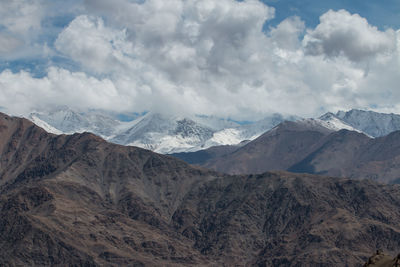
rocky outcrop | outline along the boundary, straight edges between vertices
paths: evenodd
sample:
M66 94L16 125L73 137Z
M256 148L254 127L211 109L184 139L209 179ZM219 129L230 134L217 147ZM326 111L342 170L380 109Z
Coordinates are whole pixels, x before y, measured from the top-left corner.
M400 254L398 254L398 256L394 258L391 256L384 253L380 250L377 250L375 254L369 258L367 262L362 266L365 267L399 267L400 265Z

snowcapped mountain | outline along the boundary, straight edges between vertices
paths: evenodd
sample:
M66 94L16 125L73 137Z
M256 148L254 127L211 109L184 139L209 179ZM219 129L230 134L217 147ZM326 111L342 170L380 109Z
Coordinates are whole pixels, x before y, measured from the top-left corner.
M212 146L221 145L234 145L239 143L245 140L253 140L258 137L262 134L271 129L280 123L284 121L295 121L301 118L294 116L286 116L279 114L275 113L261 120L241 125L236 125L221 130L214 133L212 137L206 142L205 147L207 148Z
M354 109L346 112L342 111L337 112L336 117L351 126L373 137L378 137L387 135L394 131L400 130L400 115L395 114L391 113L392 114L381 113L370 111L366 111Z
M255 122L241 123L212 116L199 115L187 117L173 116L150 112L142 116L138 116L135 120L127 122L120 121L116 117L105 112L93 111L83 113L75 111L67 107L60 107L47 112L33 112L28 118L47 131L56 134L82 132L88 131L96 134L113 143L137 146L161 153L191 152L219 145L235 145L247 140L253 140L274 127L284 121L296 121L301 119L303 123L317 125L336 131L345 129L364 133L372 137L376 137L386 135L391 132L400 129L400 115L379 113L370 111L352 110L347 112L341 111L335 114L329 112L316 119L304 119L294 116L286 116L279 114L273 114Z
M69 134L74 133L91 132L103 137L106 138L112 135L121 122L105 114L98 112L79 113L65 106L58 107L47 112L41 111L31 113L28 118L29 119L46 130L53 133L64 133Z
M179 117L170 117L155 113L147 113L147 114L139 118L134 121L121 126L117 135L109 139L109 141L120 144L137 146L151 150L160 153L166 153L188 151L195 149L201 149L205 141L212 137L214 130L206 126L187 118Z
M270 129L286 119L293 119L296 117L285 117L279 114L275 114L262 120L244 125L231 121L214 117L200 116L194 116L189 118L181 117L171 117L156 113L149 113L133 122L129 123L130 127L126 127L117 135L109 139L109 141L120 144L137 146L149 149L159 153L167 153L190 152L208 148L212 146L223 145L235 145L245 140L252 140L259 136L266 131Z
M150 112L129 122L122 122L112 116L105 113L95 111L84 113L77 112L67 107L61 107L47 112L35 112L30 114L29 119L46 130L56 134L65 133L69 134L77 132L83 132L88 131L96 134L111 142L124 145L130 145L142 147L160 153L171 153L195 151L218 145L235 145L245 140L253 140L268 130L285 120L295 120L298 118L292 116L288 117L278 114L273 114L259 121L243 124L231 120L219 118L214 116L208 116L198 115L189 117L171 116Z
M400 130L400 115L394 114L379 113L377 112L353 109L349 111L339 111L335 114L329 112L321 116L319 119L327 123L327 127L335 130L346 129L355 131L363 133L371 137L379 137L387 135L394 131Z
M63 134L63 132L50 125L46 122L40 119L36 113L32 113L28 118L30 120L38 126L42 128L48 132L50 133L57 134Z
M315 120L319 121L321 125L329 129L336 131L343 129L346 129L352 131L362 132L362 131L353 127L349 124L342 120L332 113L330 112L329 112L316 119Z

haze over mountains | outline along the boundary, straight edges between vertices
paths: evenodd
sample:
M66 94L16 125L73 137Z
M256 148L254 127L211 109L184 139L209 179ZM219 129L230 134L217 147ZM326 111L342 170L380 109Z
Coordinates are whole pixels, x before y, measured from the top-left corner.
M194 167L172 157L158 154L139 148L111 144L92 134L51 135L27 120L0 114L0 248L0 265L21 265L150 266L247 265L270 266L308 266L312 265L349 266L361 265L378 247L393 255L400 250L400 187L396 185L384 185L365 180L361 181L279 172L251 175L230 176ZM313 124L312 132L318 133L321 127ZM323 139L328 133L321 133Z

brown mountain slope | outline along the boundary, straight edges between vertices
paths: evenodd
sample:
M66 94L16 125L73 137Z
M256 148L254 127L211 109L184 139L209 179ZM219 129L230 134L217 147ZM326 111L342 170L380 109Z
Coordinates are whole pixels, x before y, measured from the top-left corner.
M173 155L188 162L221 172L232 174L242 174L261 173L274 170L285 170L298 173L306 173L362 179L367 178L387 183L400 183L400 131L394 132L386 136L373 139L357 132L345 130L334 132L323 127L301 122L285 122L251 142L241 147L223 147L224 153L212 153L214 147L207 150L183 154ZM203 154L208 156L204 159L199 160Z
M191 242L172 231L169 222L174 211L189 188L195 183L215 178L215 174L187 167L185 163L141 149L111 145L91 134L82 134L54 136L48 134L24 119L12 118L2 115L0 119L1 137L1 195L0 206L2 217L0 221L0 264L32 265L71 264L85 265L124 264L177 264L181 263L196 264L207 262L199 252L191 248Z
M233 174L240 174L261 173L272 170L284 170L303 159L305 154L306 155L313 151L313 145L325 136L332 132L326 128L320 126L316 124L301 122L285 122L274 128L253 141L229 154L211 159L206 162L202 166L222 172Z
M168 154L172 156L185 161L186 162L190 164L199 165L205 164L208 161L217 158L223 157L232 153L239 149L242 145L243 144L238 144L240 145L228 145L214 146L207 149L197 151L193 152L182 152L170 154ZM250 141L245 141L243 143L247 143Z
M357 132L345 130L340 130L329 135L320 140L313 148L317 148L309 154L301 161L292 166L288 169L289 171L331 175L341 177L357 177L357 175L351 175L348 171L357 168L358 160L365 152L365 148L372 139L363 134Z
M374 139L367 138L366 136L358 133L343 130L327 136L317 150L310 154L303 160L288 169L290 171L311 173L345 177L356 178L367 178L387 183L400 183L400 131L394 132L386 136Z
M390 187L366 181L358 181L342 179L332 179L306 175L295 175L288 173L273 173L246 177L228 177L211 181L191 191L182 205L174 215L177 229L184 235L195 240L195 247L207 255L223 257L237 263L264 266L356 266L365 255L365 251L372 251L373 244L388 248L390 252L395 252L400 243L399 202L399 186ZM381 203L391 203L383 208Z
M290 173L271 173L249 176L228 176L192 167L171 157L160 155L141 149L110 144L91 134L62 135L58 136L50 135L25 120L0 115L0 211L0 265L12 265L147 266L216 266L249 265L267 266L358 265L366 261L371 252L379 248L391 253L400 250L400 186L387 186L365 181L356 181Z

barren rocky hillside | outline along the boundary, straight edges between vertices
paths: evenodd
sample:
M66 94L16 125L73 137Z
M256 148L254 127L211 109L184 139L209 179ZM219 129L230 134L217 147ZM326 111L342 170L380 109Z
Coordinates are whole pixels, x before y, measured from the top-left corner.
M358 181L302 174L278 172L255 175L229 176L191 166L179 160L134 147L127 147L111 144L91 134L51 135L26 120L0 114L0 265L164 266L231 266L235 265L282 266L344 265L355 266L362 264L378 248L393 254L400 251L400 187L396 185L383 185L368 181Z

